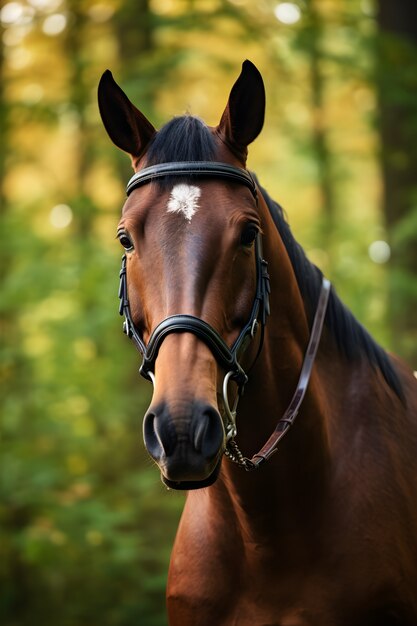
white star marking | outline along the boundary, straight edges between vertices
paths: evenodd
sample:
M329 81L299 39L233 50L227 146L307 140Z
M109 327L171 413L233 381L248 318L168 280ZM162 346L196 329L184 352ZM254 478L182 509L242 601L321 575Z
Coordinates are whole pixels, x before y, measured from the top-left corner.
M167 211L174 213L183 213L187 221L190 222L192 218L199 208L198 200L201 194L201 189L198 187L185 184L179 184L173 187L167 206Z

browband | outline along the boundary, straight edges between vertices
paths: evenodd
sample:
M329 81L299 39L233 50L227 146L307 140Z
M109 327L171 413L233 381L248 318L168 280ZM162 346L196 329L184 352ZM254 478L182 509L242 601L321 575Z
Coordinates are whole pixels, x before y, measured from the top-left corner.
M147 167L134 174L128 182L126 192L128 196L132 191L138 187L158 179L164 178L167 176L180 176L215 177L221 178L243 184L248 187L256 200L257 197L257 189L254 179L250 173L246 170L224 163L205 161L197 162L180 162L164 163Z

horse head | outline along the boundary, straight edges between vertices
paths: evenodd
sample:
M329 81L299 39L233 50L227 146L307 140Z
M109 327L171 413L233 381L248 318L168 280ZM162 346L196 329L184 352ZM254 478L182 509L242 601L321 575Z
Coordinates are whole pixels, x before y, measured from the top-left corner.
M248 146L261 131L264 119L265 93L261 75L252 63L246 60L232 90L218 126L211 128L198 118L189 115L173 119L158 131L129 100L108 71L102 76L99 87L99 108L105 128L115 145L130 155L135 173L130 182L117 233L125 254L122 289L129 329L145 357L141 372L154 383L154 393L143 423L145 447L159 466L164 483L175 488L195 488L209 485L216 479L228 438L234 427L232 406L245 379L242 367L253 362L260 339L258 320L261 310L259 283L262 279L260 241L261 223L256 201L256 185L245 167ZM229 393L224 382L227 375L236 383Z

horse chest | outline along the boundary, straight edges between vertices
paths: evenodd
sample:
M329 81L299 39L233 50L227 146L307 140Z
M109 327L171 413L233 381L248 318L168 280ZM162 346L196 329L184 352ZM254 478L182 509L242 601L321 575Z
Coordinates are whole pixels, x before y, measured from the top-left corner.
M256 545L244 547L232 530L219 535L209 524L194 527L185 523L180 530L172 556L168 588L169 626L289 626L411 626L417 622L403 617L395 596L395 583L384 580L375 569L352 565L347 558L328 558L318 554L315 562L307 549L298 549L294 555L294 563L281 559L278 551L266 558Z
M215 594L210 592L211 584L207 581L201 587L195 578L184 579L185 585L182 591L168 593L169 626L261 626L383 626L415 626L416 621L404 616L401 609L397 609L395 604L385 603L383 596L376 602L364 595L349 597L349 589L343 588L343 580L333 580L312 575L307 577L302 573L297 577L287 579L276 577L257 579L250 573L242 577L237 573L235 579L224 580L221 570L213 573L213 578L222 580L222 589L218 587Z

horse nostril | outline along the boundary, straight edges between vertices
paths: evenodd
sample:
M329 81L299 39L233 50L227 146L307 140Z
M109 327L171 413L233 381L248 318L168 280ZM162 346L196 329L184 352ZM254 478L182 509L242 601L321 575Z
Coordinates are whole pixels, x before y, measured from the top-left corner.
M218 455L224 441L224 429L222 420L217 410L209 405L198 401L189 405L188 411L174 416L166 403L157 406L151 407L145 415L143 423L143 434L145 445L149 453L157 463L167 462L168 457L185 458L189 455L197 454L201 458L210 461ZM178 447L179 441L183 443Z
M167 423L167 421L160 417L157 412L148 411L144 417L143 428L143 436L146 447L151 456L156 460L160 460L164 455L169 456L175 448L177 439L176 435Z
M155 431L155 421L156 417L154 413L150 412L147 412L144 418L143 425L143 436L146 447L149 452L154 459L160 458L162 453L162 447L158 438Z
M196 451L201 452L201 449L206 431L207 427L207 422L202 419L197 419L197 421L194 432L194 444Z
M223 442L224 436L224 430L221 418L218 412L212 407L207 406L203 411L196 412L194 416L195 423L194 434L193 438L195 450L199 452L206 458L212 458L217 454Z

